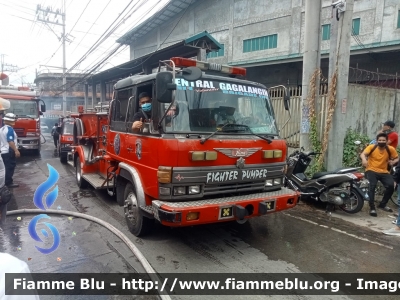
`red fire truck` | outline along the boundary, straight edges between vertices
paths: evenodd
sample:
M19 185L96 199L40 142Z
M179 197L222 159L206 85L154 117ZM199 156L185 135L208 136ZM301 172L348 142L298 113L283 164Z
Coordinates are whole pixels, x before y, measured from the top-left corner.
M71 152L73 144L74 139L73 138L73 130L75 122L73 115L69 115L71 116L64 117L60 117L58 122L59 126L57 129L59 136L58 152L61 163L67 163L68 159L68 154Z
M0 97L10 101L10 108L6 111L16 114L18 118L15 124L14 129L18 137L18 145L20 149L32 150L39 154L41 147L40 137L41 133L40 126L40 117L41 112L45 112L46 108L44 102L37 97L37 92L26 87L17 87L0 85ZM41 107L39 111L39 102L42 102Z
M166 70L147 75L135 75L118 81L114 87L114 95L107 112L82 113L75 119L74 136L76 145L72 155L78 186L83 187L90 183L95 189L106 188L124 208L126 221L130 231L137 236L148 234L155 219L167 226L186 226L229 221L245 222L250 218L292 208L297 204L298 193L283 187L287 147L285 141L279 137L273 110L265 86L238 78L246 75L246 69L181 58L173 58L168 61L160 62ZM140 132L132 132L133 116L140 110L138 95L144 92L152 96L152 108ZM285 108L289 105L285 96Z

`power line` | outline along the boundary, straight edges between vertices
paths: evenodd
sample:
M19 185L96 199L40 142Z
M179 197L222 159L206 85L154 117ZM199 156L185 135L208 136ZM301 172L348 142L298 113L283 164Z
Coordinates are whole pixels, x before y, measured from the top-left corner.
M180 17L178 21L174 26L170 32L164 40L154 52L144 61L141 63L142 67L144 63L153 56L155 52L159 50L161 47L166 41L175 29L176 27L180 22L182 18L186 13L187 10L191 5L193 1L194 0L191 0L191 1L185 9L181 16Z
M70 35L71 34L76 25L79 21L82 16L87 8L91 2L91 0L89 0L89 1L85 7L75 23L70 31Z
M87 31L81 40L71 53L71 54L74 53L74 52L78 47L84 39L91 29L95 24L96 22L100 17L108 6L110 4L111 0L109 0L109 1L99 15L88 30Z
M69 72L72 70L83 61L84 61L91 52L107 38L110 33L107 33L114 24L119 19L122 14L122 12L106 30L103 34L103 35L99 37L99 38L87 52L67 71ZM128 4L123 10L124 11L129 7L134 0L131 0ZM136 5L140 0L137 0L139 1L135 3L133 7L133 9ZM107 35L104 37L102 36ZM109 31L112 32L114 31Z
M15 4L11 5L3 4L5 3L0 3L0 5L6 6L14 9L19 11L21 11L15 8L17 7L22 8L26 10L29 10L34 12L36 10L31 8L30 8Z
M103 66L107 59L114 55L123 45L124 47L119 51L121 52L126 49L127 45L119 44L105 57L98 62L93 64L95 66L88 68L81 72L86 73L86 74L75 82L70 85L71 87L79 83L84 81L94 72L98 69ZM156 51L160 49L161 46L165 43L168 38L172 33L180 22L183 16L185 15L188 8L193 1L192 0L189 5L184 11L180 17L178 21L174 26L168 35L160 45ZM122 20L114 27L113 31L127 18L126 16L130 13L129 18L137 9L134 11L126 13L123 20ZM82 57L81 61L78 61L74 66L74 67L67 71L72 70L77 65L81 63L86 57ZM95 50L99 45L97 45L94 49L90 49L85 55L87 55ZM157 5L162 1L160 0L148 10L150 11ZM109 27L106 31L107 32L110 28L116 21L116 19ZM154 53L143 62L136 65L142 64L150 58ZM109 36L112 31L106 35ZM133 2L132 0L127 7ZM136 6L137 2L131 10ZM143 4L138 7L140 8ZM124 11L127 9L125 7ZM143 15L141 19L144 17ZM59 93L55 95L59 95ZM96 43L100 40L99 39Z

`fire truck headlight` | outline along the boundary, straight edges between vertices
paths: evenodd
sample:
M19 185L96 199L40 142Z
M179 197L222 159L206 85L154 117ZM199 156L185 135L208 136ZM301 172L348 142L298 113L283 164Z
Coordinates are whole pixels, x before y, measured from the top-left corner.
M281 183L281 178L276 178L273 180L273 184L276 185L280 185Z
M200 192L200 186L189 186L188 191L189 194L199 194Z
M173 194L176 195L185 195L186 193L186 187L181 187L177 186L179 187L174 187L173 190Z
M265 183L265 186L273 186L273 179L267 179Z
M163 187L159 187L159 194L162 195L170 195L170 188Z

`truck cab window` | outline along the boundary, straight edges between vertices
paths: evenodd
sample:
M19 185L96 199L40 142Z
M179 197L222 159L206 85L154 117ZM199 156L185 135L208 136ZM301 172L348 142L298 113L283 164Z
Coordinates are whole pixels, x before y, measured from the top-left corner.
M157 102L153 100L153 84L148 84L148 83L137 87L135 97L130 106L133 112L133 113L129 115L129 119L127 120L128 124L127 123L128 128L132 128L132 124L137 121L141 120L145 123L152 122L154 127L154 120L156 116L157 106ZM139 134L143 133L143 127L140 131L139 129L133 131L133 133ZM145 132L148 132L148 123L146 127ZM146 104L144 109L142 109L142 104Z
M113 105L111 123L111 129L114 130L121 131L125 131L125 121L127 113L129 101L129 99L132 95L132 89L123 89L125 90L121 90L117 91L116 99L115 100Z

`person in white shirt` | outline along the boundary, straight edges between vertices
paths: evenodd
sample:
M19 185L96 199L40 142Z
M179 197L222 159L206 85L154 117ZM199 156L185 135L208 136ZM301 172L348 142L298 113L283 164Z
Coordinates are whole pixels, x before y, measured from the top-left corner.
M6 295L6 291L10 292L12 287L11 283L6 282L5 273L30 273L28 265L24 262L13 256L9 254L0 252L0 300L39 300L39 297L36 295L28 295L24 296L18 295Z
M20 157L20 153L18 149L17 136L13 128L17 119L16 115L12 113L8 113L4 116L3 120L5 124L0 130L1 154L3 161L5 165L5 183L7 187L12 188L18 187L19 185L13 182L13 176L16 165L16 158Z

